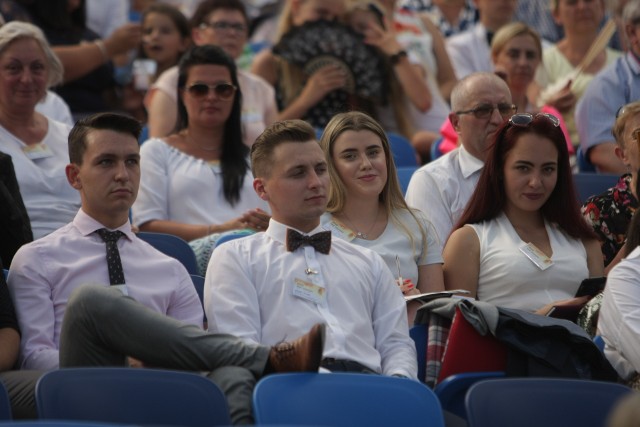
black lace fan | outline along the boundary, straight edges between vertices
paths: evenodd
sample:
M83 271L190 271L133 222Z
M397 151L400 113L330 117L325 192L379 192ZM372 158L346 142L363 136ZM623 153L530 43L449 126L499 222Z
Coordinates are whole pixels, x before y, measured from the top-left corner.
M345 89L348 93L372 100L384 100L386 91L385 65L383 59L376 49L365 44L361 36L349 27L334 21L319 20L294 28L283 36L278 44L273 48L273 52L288 61L303 68L306 74L310 75L321 67L330 63L336 64L345 70L347 77L347 85Z

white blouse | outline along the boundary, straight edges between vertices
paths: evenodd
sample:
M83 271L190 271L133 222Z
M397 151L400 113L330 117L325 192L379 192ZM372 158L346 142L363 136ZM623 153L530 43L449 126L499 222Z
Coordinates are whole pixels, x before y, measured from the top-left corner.
M240 193L240 200L233 206L224 198L221 166L217 163L210 163L187 154L171 146L161 139L153 138L143 144L141 150L141 180L139 194L133 206L133 222L138 226L152 220L168 220L191 224L221 224L237 217L247 210L259 208L269 212L268 204L259 198L253 188L253 176L248 168Z
M543 271L521 251L520 247L527 243L522 241L507 217L503 214L494 219L477 224L467 224L475 230L480 242L480 264L477 294L477 299L499 306L530 311L534 311L551 302L573 298L582 280L589 277L586 250L581 240L568 236L554 224L544 222L552 249L551 260L553 264Z

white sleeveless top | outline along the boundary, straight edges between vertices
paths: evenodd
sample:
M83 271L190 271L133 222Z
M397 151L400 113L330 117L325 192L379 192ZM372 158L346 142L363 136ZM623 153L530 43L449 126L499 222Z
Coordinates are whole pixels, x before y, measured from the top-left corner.
M477 294L477 299L499 306L530 311L534 311L551 302L574 297L581 281L589 276L586 250L581 240L572 238L559 229L555 224L545 223L552 250L553 265L543 271L531 261L519 248L529 242L523 242L504 213L494 219L477 224L468 224L477 234L480 244L480 263Z

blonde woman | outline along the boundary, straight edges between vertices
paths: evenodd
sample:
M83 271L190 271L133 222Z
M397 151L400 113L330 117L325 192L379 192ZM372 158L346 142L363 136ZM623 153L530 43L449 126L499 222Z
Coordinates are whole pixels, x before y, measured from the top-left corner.
M444 290L442 258L438 248L437 239L432 227L422 212L409 208L403 198L398 181L395 166L386 134L377 122L365 114L358 112L349 112L336 115L327 125L320 142L327 159L331 183L327 211L321 221L336 236L379 253L393 273L404 280L398 284L405 295ZM409 321L412 322L418 304L409 306Z

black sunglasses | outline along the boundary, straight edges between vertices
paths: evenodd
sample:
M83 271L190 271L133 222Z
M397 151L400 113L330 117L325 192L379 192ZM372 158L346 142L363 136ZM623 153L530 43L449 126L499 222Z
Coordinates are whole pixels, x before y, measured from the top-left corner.
M526 127L531 124L534 119L540 117L546 118L548 120L557 128L560 124L560 120L555 116L551 114L547 113L538 113L535 115L528 113L521 113L513 115L509 120L509 124L520 127Z
M237 88L233 85L229 83L218 83L214 85L208 85L204 83L195 83L187 87L187 91L193 96L197 98L202 98L208 95L210 90L214 92L219 99L224 100L228 100L232 98Z
M476 118L481 119L486 119L490 117L495 109L499 110L500 115L505 118L513 114L518 110L515 104L501 103L496 105L485 103L486 104L481 104L476 107L472 109L454 112L458 115L467 114L473 114Z

